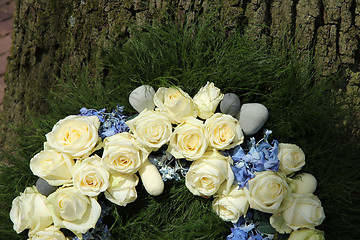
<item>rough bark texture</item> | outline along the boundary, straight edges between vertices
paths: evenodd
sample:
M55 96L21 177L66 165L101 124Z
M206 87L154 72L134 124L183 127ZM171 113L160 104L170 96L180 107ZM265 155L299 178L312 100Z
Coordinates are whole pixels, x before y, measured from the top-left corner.
M298 46L302 54L306 57L310 50L314 50L316 63L324 75L330 75L343 67L347 78L347 91L354 93L360 93L360 40L360 1L356 0L231 0L205 1L173 0L169 1L161 0L142 1L138 0L119 0L115 1L103 0L65 0L59 1L37 0L17 0L14 26L12 55L9 59L8 70L6 81L7 87L2 109L5 121L18 123L23 121L25 110L36 111L40 113L47 111L43 98L61 74L61 68L72 63L75 55L93 65L101 47L110 46L121 39L128 36L128 24L134 21L140 25L160 17L170 9L178 14L201 12L211 6L219 6L219 16L230 28L239 25L244 25L246 34L258 38L264 38L271 44L288 39Z

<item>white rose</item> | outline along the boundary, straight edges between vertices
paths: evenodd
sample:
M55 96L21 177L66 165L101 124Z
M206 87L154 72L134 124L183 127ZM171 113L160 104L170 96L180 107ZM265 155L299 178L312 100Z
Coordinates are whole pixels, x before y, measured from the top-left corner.
M140 143L148 148L149 150L154 151L158 150L158 149L169 141L171 132L172 132L172 127L170 119L167 117L165 112L156 112L152 110L143 110L138 116L131 120L125 123L129 126L131 131Z
M96 146L102 139L98 136L98 131L100 124L98 117L94 116L79 116L71 115L57 122L50 133L46 134L47 144L53 149L59 152L66 153L75 158L81 158L90 155L94 151Z
M33 231L29 231L28 237L29 235L29 240L66 240L66 238L62 232L56 227L52 225L52 226L49 227L43 230L35 232Z
M89 196L96 196L103 192L108 188L109 184L109 173L101 163L101 158L95 154L94 156L87 158L82 161L77 162L74 167L74 175L73 182L75 187L79 189L82 194Z
M67 183L71 183L72 179L72 168L75 163L76 162L67 155L68 154L58 152L53 150L43 150L37 154L31 159L30 164L30 168L34 175L38 176L46 180L50 185L57 186L62 185Z
M135 137L131 134L126 132L122 132L108 137L104 141L104 151L103 155L102 160L103 165L111 172L119 172L125 174L131 174L137 172L143 163L147 160L149 153L145 148L136 141Z
M58 189L53 193L48 196L48 207L53 217L54 222L54 226L60 228L66 228L75 233L84 233L90 229L95 227L96 223L100 216L101 212L101 208L99 204L94 197L88 197L82 194L77 188L73 187L63 188Z
M135 188L138 183L139 179L136 174L125 174L115 173L110 175L110 185L108 189L107 189L105 193L105 197L110 201L116 204L121 206L125 206L129 203L130 203L136 200L137 196L136 188Z
M220 101L223 99L224 95L225 94L221 93L220 89L214 86L214 83L210 82L212 83L207 82L207 84L199 90L197 94L193 97L193 100L196 105L198 109L198 116L203 119L207 119L213 115Z
M218 150L230 149L231 148L242 143L244 140L244 136L240 127L238 120L234 118L230 115L217 113L205 121L205 126L209 133L209 142L212 147Z
M14 225L13 227L16 232L19 233L28 228L34 231L38 231L45 228L49 226L54 222L49 211L46 205L46 197L39 193L34 186L32 187L27 187L24 192L14 199L12 203L12 207L10 211L10 218Z
M228 193L234 180L234 175L230 167L231 159L230 157L225 157L215 150L206 152L201 158L193 162L190 167L188 172L185 177L185 182L187 187L194 195L203 196L211 196L215 194L223 183L225 184L223 192L226 194Z
M269 221L272 227L275 228L276 231L283 234L284 233L288 233L292 232L292 230L286 223L283 217L281 212L277 212L270 217Z
M190 117L192 118L186 118L185 121L176 127L170 137L170 143L168 148L168 152L169 152L176 158L185 158L191 161L200 158L205 152L208 146L208 133L204 126L203 121Z
M189 116L196 117L197 113L196 106L191 98L187 93L182 90L178 88L166 88L162 87L157 90L154 96L154 102L158 109L166 112L173 123L180 123L184 118Z
M301 148L300 148L296 145L292 144L280 143L278 149L279 167L280 171L284 172L287 175L300 170L305 164L305 155Z
M215 196L215 198L212 204L213 210L217 213L219 217L225 221L230 221L234 223L236 223L240 217L246 214L248 210L249 206L249 203L246 197L245 193L243 189L239 189L239 185L232 185L230 191L227 195L220 195L219 197Z
M280 206L284 199L290 197L291 189L286 180L285 175L284 177L279 174L272 171L262 171L264 172L254 173L257 175L248 182L248 187L244 188L245 193L250 203L250 207L263 212L270 213L274 213L278 211Z
M325 218L324 210L322 206L321 207L321 202L315 195L311 194L292 194L292 198L291 198L282 212L282 215L286 223L291 229L296 230L300 228L313 228L321 224Z
M319 230L313 229L301 229L299 230L293 231L289 237L289 239L287 240L325 240L324 232Z

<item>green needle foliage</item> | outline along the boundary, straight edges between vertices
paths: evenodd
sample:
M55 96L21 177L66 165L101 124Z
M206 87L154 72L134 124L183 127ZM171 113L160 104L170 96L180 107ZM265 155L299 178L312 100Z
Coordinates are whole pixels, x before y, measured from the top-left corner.
M106 107L109 111L117 105L125 105L125 113L130 116L136 114L128 102L128 96L131 91L142 84L150 85L156 88L162 86L178 86L193 96L207 81L212 82L225 93L232 92L238 95L243 103L260 102L268 108L270 117L265 127L274 131L271 137L281 142L297 144L305 151L307 164L302 171L311 173L318 179L318 188L315 193L321 199L327 217L319 228L325 231L327 239L352 239L360 233L358 226L360 222L359 187L360 151L355 137L347 126L354 124L349 103L338 92L338 84L344 81L339 74L327 79L319 76L310 60L306 63L299 61L294 51L270 48L262 41L249 40L239 31L233 30L232 34L226 34L225 28L212 17L199 17L197 22L189 21L185 24L167 19L164 23L140 28L134 27L131 31L131 37L117 46L104 50L96 70L90 71L85 62L62 70L61 76L48 101L50 111L48 115L39 117L30 114L32 126L21 126L17 128L17 145L9 151L1 152L1 158L10 164L1 166L0 190L1 198L1 223L0 235L6 239L24 239L25 233L18 235L12 230L12 224L8 217L12 199L29 186L33 185L37 178L33 176L29 168L29 161L36 151L40 151L45 140L44 136L58 120L72 114L77 114L81 107L100 109ZM166 182L164 193L156 197L149 196L141 185L137 187L139 199L125 207L114 206L112 215L107 220L114 239L224 239L230 232L231 224L223 222L211 209L211 199L205 199L192 195L185 186L184 181L176 182ZM259 141L261 133L256 136Z

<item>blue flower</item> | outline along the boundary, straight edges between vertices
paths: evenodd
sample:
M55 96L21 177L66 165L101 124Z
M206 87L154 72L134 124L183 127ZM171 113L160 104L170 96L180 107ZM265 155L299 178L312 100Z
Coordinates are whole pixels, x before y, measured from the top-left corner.
M124 132L128 132L129 128L125 123L127 116L123 115L123 106L118 106L110 113L106 113L104 108L100 110L81 108L80 110L80 114L78 115L85 116L96 116L98 117L101 124L99 128L99 136L103 139L118 133Z
M270 144L267 139L272 132L266 129L264 138L257 143L256 143L254 138L251 138L249 144L250 148L247 154L240 145L222 154L226 155L231 156L234 162L234 166L231 167L234 173L236 182L240 188L246 186L247 182L255 176L254 172L271 171L278 171L279 167L278 150L278 142L275 140Z
M231 228L232 233L231 234L227 236L227 240L247 240L248 238L248 234L244 231L240 229L235 227L236 228Z

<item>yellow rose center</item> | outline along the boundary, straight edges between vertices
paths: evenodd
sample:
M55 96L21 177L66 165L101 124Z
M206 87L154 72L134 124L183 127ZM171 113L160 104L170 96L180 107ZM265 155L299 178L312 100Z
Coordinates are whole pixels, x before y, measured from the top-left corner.
M51 158L47 158L43 159L40 163L40 166L43 172L45 173L49 172L52 168L53 162Z
M206 188L206 189L210 189L214 188L214 184L212 180L209 178L205 176L203 177L201 177L200 181L202 186Z
M216 128L215 129L214 131L216 138L219 142L220 143L225 143L232 137L233 133L231 129L225 124L222 124Z
M72 129L72 130L66 132L66 134L64 134L63 138L60 142L65 146L70 145L75 142L82 137L82 132L80 130L76 129Z
M146 131L146 135L154 139L160 139L161 137L162 130L162 126L156 123L152 123L150 126L146 126L145 133Z
M232 214L232 212L228 210L225 206L220 206L220 210L222 215L227 216Z
M98 179L98 177L96 173L95 172L91 172L87 174L86 174L80 182L80 185L84 187L97 188L101 187L102 183L102 181Z
M124 167L132 165L133 162L127 157L129 156L124 155L120 155L118 158L113 160L113 164L114 164L116 168L124 168Z
M194 133L195 134L190 134L186 136L185 137L184 141L186 145L185 145L186 147L185 148L190 151L194 151L196 150L200 140L199 141L200 137L199 135Z
M167 94L167 98L166 96L164 104L168 106L173 106L178 102L182 95L181 94L178 90L174 89L170 89Z

